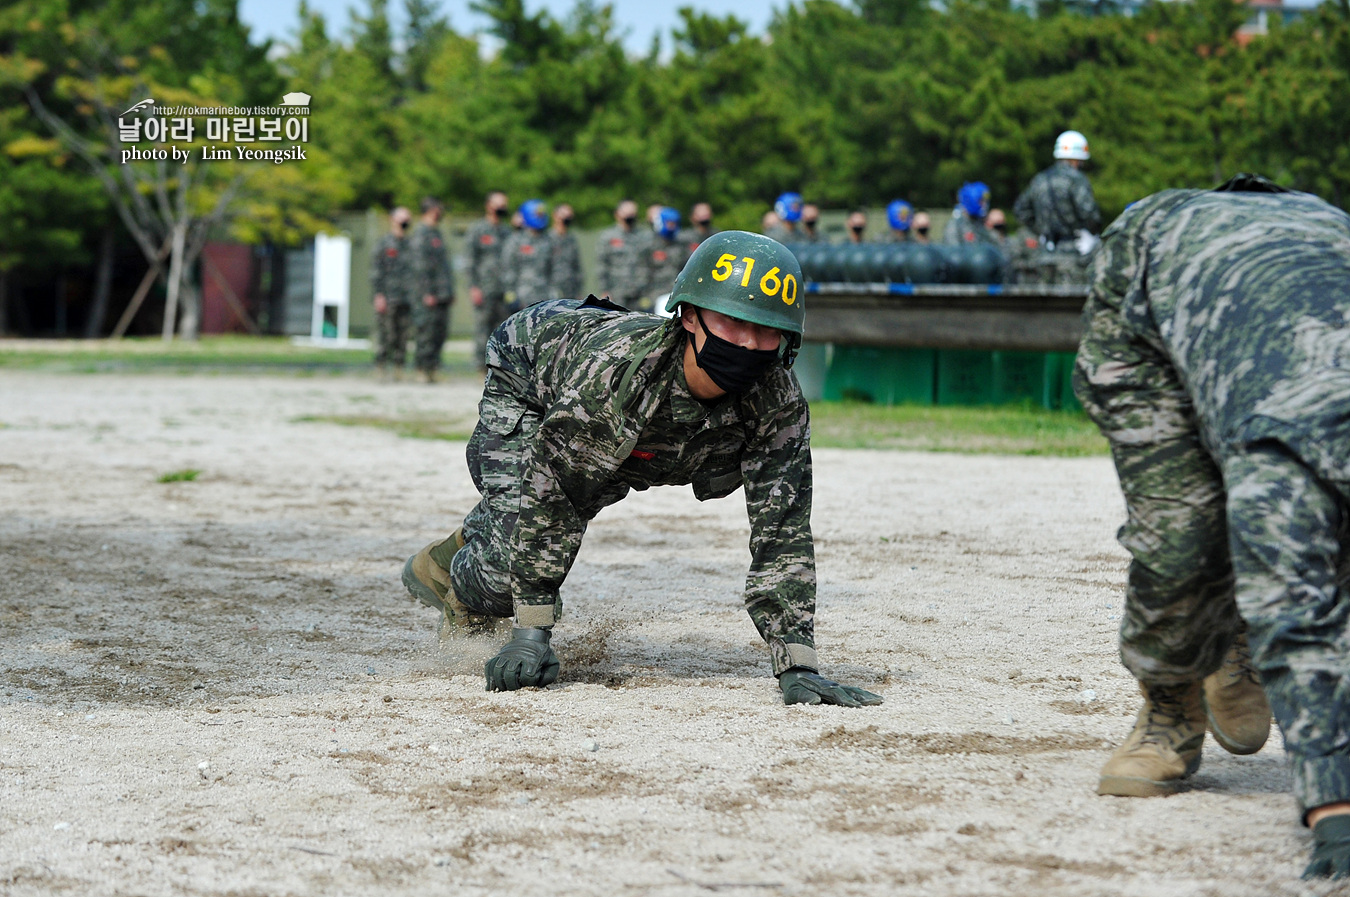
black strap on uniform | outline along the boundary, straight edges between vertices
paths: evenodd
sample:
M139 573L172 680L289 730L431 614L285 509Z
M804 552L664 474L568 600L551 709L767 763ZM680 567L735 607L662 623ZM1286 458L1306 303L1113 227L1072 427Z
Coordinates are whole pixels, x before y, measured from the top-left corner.
M607 297L600 298L591 293L582 304L577 308L597 308L609 311L624 313L630 313L629 309L614 302Z

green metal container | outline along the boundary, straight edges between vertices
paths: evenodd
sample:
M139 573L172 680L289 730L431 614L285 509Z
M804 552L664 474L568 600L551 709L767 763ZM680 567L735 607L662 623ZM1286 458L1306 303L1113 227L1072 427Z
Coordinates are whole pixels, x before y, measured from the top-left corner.
M835 345L825 381L824 398L828 400L857 400L886 405L908 403L928 405L934 403L936 350L927 349L885 348Z

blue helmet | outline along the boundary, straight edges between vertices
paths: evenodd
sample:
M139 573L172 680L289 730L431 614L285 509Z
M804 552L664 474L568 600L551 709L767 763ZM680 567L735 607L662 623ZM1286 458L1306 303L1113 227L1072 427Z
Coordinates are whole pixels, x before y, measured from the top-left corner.
M981 220L987 215L990 205L990 189L982 182L966 182L960 189L958 193L959 203L970 216Z
M525 227L535 230L545 230L548 224L548 208L542 200L532 198L521 205L520 210Z
M674 239L678 231L681 218L680 213L672 207L662 206L653 224L657 233L668 239Z
M913 215L913 207L906 201L898 199L892 201L887 208L887 218L891 228L900 231L909 231Z
M774 211L782 222L796 222L800 220L803 200L799 193L791 192L785 192L778 197L774 205Z

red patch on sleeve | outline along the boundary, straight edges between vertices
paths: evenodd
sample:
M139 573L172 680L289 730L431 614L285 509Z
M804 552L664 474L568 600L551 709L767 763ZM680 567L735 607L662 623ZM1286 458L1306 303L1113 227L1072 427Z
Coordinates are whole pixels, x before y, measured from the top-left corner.
M432 238L432 246L435 248L442 248L442 241L438 238Z
M657 262L665 262L667 259L667 253L663 250L658 250L653 253L653 260Z
M524 255L531 255L535 252L535 247L529 244L525 244L520 247L520 252Z
M615 238L609 239L609 246L617 248L622 246L624 241L620 238Z
M655 459L655 453L653 452L636 449L632 451L630 456L641 460L648 461Z
M392 258L397 257L399 251L395 248L391 247L386 250L386 256Z
M495 237L490 234L482 234L479 239L480 244L485 246L492 245L495 241Z

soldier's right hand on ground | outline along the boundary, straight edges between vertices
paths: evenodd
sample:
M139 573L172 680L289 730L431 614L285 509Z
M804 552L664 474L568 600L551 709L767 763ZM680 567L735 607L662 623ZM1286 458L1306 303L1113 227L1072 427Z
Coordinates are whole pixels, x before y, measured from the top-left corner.
M1350 815L1336 815L1323 818L1313 827L1314 845L1310 862L1302 876L1303 880L1321 877L1337 879L1350 877Z
M532 628L513 628L512 640L505 645L498 654L485 664L486 689L490 691L512 691L527 687L544 687L556 681L560 670L559 660L550 646L551 630Z
M779 675L779 682L785 704L830 704L853 707L880 705L884 700L881 696L857 687L842 685L807 669L794 667Z

